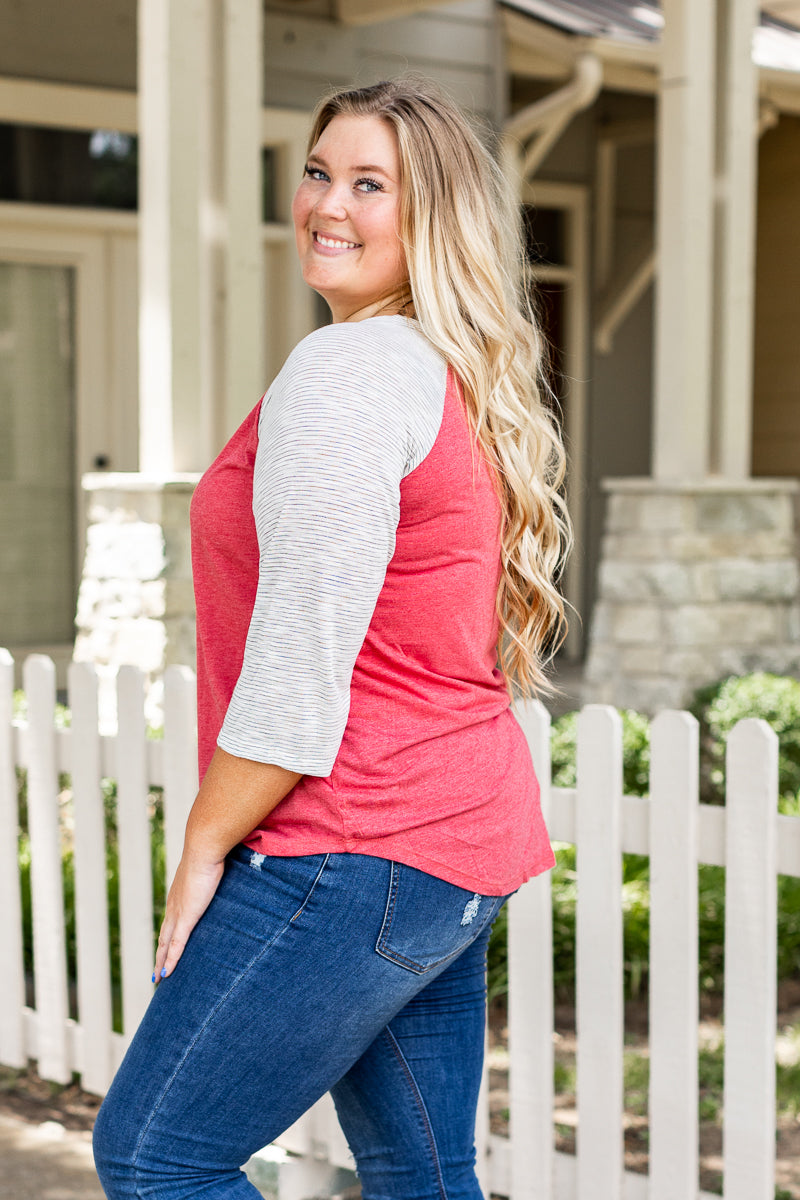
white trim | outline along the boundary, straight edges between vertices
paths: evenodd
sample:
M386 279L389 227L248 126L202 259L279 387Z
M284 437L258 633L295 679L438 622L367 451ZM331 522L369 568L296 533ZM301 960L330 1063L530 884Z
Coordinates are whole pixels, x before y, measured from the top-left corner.
M137 94L131 91L42 82L37 80L0 77L0 121L69 129L112 129L127 133L137 133Z
M120 233L136 236L138 231L138 216L136 212L85 207L77 207L5 201L0 201L0 228L7 224L46 232L56 229L92 233Z
M580 612L582 606L585 569L584 559L586 520L585 508L587 459L587 375L589 332L589 190L585 185L549 182L537 179L531 183L523 183L522 202L536 207L562 209L567 215L566 264L536 266L533 271L534 278L542 282L563 284L565 333L564 354L564 373L569 389L564 424L569 460L566 494L575 534L575 550L568 561L564 581L564 592L569 603ZM585 630L573 619L564 648L567 659L574 662L581 656Z

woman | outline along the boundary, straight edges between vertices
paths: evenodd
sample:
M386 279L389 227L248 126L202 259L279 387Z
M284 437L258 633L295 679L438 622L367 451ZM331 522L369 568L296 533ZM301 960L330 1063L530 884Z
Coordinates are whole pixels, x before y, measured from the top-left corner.
M95 1140L98 1169L108 1197L255 1196L239 1167L330 1089L359 1171L365 1200L480 1197L474 1170L474 1123L484 1043L486 946L492 921L510 893L553 862L526 743L509 707L511 684L542 688L542 648L564 622L553 580L569 531L559 494L564 454L538 390L540 344L519 296L515 216L492 161L455 107L424 82L399 81L337 94L318 109L292 213L304 278L330 305L333 323L306 338L201 481L192 504L192 536L198 623L198 680L201 786L187 825L184 853L168 898L153 977L162 980L98 1117ZM496 666L501 627L503 671Z

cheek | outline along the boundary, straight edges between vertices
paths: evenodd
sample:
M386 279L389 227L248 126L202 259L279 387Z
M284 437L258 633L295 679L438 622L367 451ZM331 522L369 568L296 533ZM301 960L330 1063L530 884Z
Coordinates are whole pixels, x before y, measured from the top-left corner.
M291 212L297 238L301 236L308 218L312 205L309 197L302 183L298 188L293 199Z
M396 220L383 218L378 222L376 222L371 231L371 240L373 244L380 247L380 254L383 264L398 268L405 266L405 252L397 232Z

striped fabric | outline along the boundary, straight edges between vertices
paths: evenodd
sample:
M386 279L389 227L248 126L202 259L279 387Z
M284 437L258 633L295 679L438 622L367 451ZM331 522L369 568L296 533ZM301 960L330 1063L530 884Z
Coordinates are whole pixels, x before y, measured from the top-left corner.
M423 461L435 442L442 418L446 383L446 364L409 319L393 316L328 326L308 336L291 354L262 404L253 488L253 505L260 555L258 587L241 670L217 743L230 754L325 778L331 772L347 722L352 668L363 642L395 547L401 480Z

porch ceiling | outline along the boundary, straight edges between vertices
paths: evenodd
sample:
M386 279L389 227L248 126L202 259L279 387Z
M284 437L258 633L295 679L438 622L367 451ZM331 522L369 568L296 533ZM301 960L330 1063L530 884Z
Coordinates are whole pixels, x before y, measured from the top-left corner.
M663 19L659 0L500 0L509 54L509 69L520 74L545 78L557 78L570 73L577 55L587 51L597 54L604 63L604 82L607 87L646 92L656 90ZM761 70L762 95L784 111L800 111L800 0L773 0L762 5L761 18L753 40L753 59Z

